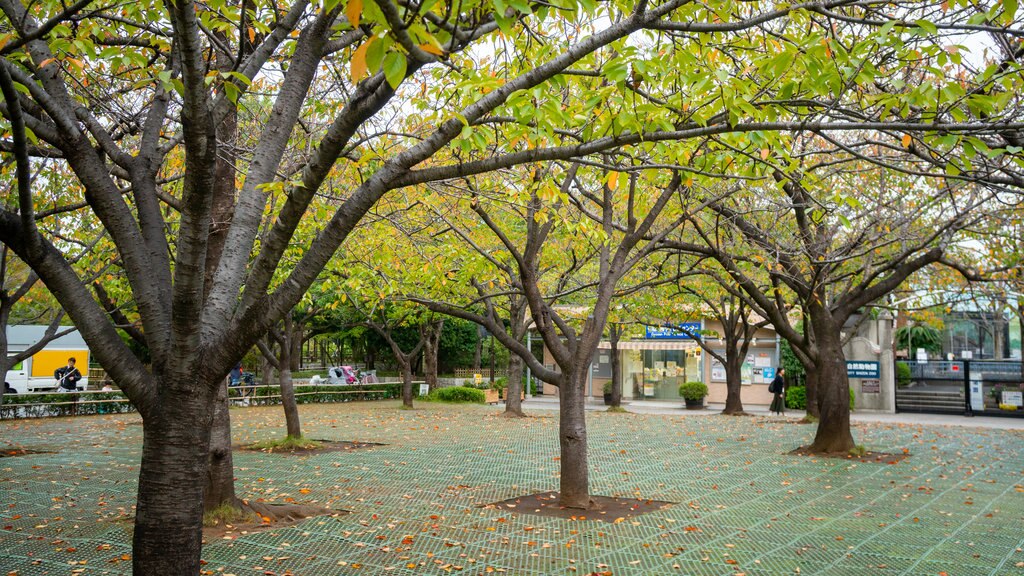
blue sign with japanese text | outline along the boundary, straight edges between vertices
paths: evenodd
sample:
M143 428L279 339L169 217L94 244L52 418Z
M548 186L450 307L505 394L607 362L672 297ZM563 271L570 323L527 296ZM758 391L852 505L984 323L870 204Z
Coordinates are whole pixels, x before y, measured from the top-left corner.
M879 362L871 361L847 361L847 369L848 377L855 378L865 378L878 379L880 373Z
M691 339L690 332L699 338L699 332L701 329L701 322L697 321L692 322L683 322L661 327L657 327L647 326L645 331L647 339Z

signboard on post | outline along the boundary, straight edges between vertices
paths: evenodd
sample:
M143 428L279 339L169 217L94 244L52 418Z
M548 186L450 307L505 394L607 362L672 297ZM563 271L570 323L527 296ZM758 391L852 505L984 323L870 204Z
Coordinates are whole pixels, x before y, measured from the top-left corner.
M427 396L429 393L429 385L425 383L423 383L419 385L419 395L422 396Z
M847 373L849 378L863 378L878 379L880 375L879 361L847 361Z

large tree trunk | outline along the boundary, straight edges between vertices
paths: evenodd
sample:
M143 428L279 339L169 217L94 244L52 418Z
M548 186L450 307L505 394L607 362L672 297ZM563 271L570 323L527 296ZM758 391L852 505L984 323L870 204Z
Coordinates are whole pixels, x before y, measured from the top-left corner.
M823 319L817 319L815 329L818 351L817 378L820 412L818 430L809 451L821 453L845 453L855 448L850 426L849 389L845 358L840 339L840 328Z
M805 374L806 408L807 414L817 419L820 419L819 378L819 367L815 365L804 365Z
M522 381L523 377L524 365L522 358L515 354L510 354L508 370L507 376L508 380L507 392L505 400L505 410L504 415L510 417L523 417L522 404L523 385Z
M402 407L408 409L413 409L413 389L412 358L406 357L397 358L401 369L403 381L402 392Z
M739 342L732 337L728 337L726 343L726 351L725 364L727 392L726 403L723 413L732 415L743 413L743 409L741 397L742 383L742 365L744 356L739 349Z
M289 357L289 363L288 368L292 371L296 371L301 370L303 336L304 332L304 326L300 323L295 323L294 325L290 322L285 326L289 329L286 335L288 344L290 346Z
M727 394L725 406L723 413L729 415L742 414L744 411L741 398L742 382L742 367L743 357L737 348L737 342L727 342L725 363Z
M423 335L424 341L422 360L425 381L432 392L438 385L438 356L440 344L440 340L444 325L444 320L431 322Z
M301 438L301 429L299 416L291 373L291 369L295 348L294 344L297 333L301 333L301 329L293 332L291 321L286 319L283 331L285 338L279 342L279 356L278 360L279 370L279 385L286 424L286 435L296 438Z
M225 505L238 507L240 503L236 497L233 472L232 444L231 433L228 390L226 378L223 383L218 387L214 402L210 439L209 468L203 509L208 512Z
M279 383L286 424L286 435L299 439L302 435L300 421L291 373L287 363L281 363L284 368L280 371L279 378Z
M591 502L589 492L589 474L587 454L587 439L585 409L585 388L589 366L577 367L565 371L563 383L559 391L559 405L560 480L560 506L573 508L588 508Z
M176 576L200 573L204 484L201 480L207 477L214 395L201 386L168 386L161 389L162 398L157 412L144 420L143 443L133 540L133 573L148 576Z
M611 379L611 399L610 406L616 408L621 407L622 393L622 380L621 375L618 344L621 336L621 332L617 324L612 324L610 331L610 357Z

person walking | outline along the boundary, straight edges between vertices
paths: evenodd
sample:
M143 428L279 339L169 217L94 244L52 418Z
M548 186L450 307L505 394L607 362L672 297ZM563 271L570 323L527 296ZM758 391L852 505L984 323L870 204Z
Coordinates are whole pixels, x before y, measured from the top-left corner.
M785 388L784 369L780 368L775 377L769 386L769 391L774 395L770 407L772 413L781 415L784 414L785 403L784 396Z

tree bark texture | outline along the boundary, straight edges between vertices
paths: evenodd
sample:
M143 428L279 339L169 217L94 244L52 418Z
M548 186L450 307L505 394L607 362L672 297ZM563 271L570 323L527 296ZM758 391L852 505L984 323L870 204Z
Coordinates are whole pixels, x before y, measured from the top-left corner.
M402 402L404 408L413 408L413 383L412 362L412 358L404 355L396 355L399 364L402 372L403 383L402 390Z
M424 378L431 392L438 386L438 356L440 344L440 340L444 325L444 319L436 322L431 322L424 334L424 343L422 360L424 369Z
M208 512L224 505L238 506L239 502L235 492L229 402L227 382L225 378L223 384L218 387L214 402L210 439L209 467L204 502L204 510Z
M620 370L620 363L618 351L618 346L621 335L621 329L615 324L610 324L610 330L611 390L611 399L610 406L615 407L620 407L622 398L622 380Z
M804 365L805 373L806 407L807 414L815 418L820 419L821 409L820 411L819 389L819 366L814 364Z
M738 349L735 342L727 344L725 369L726 373L726 378L727 394L725 406L723 413L731 415L736 414L740 414L744 411L741 397L742 385L742 366L743 358Z
M587 437L585 407L586 370L573 365L572 372L563 372L565 379L560 391L559 406L559 439L561 460L560 465L560 506L585 509L590 506L589 485L589 471L587 453Z
M283 364L284 369L280 370L279 381L286 424L286 435L299 439L302 435L299 412L297 405L292 377L292 373L287 364Z
M504 415L512 417L523 417L522 405L524 362L520 357L514 354L510 354L507 376L508 380L507 392L505 400L505 410Z
M204 386L176 386L162 389L161 407L144 420L143 443L133 541L133 573L148 576L175 576L200 573L204 482L198 480L207 477L214 394L202 392Z
M810 451L822 453L846 453L853 449L855 445L850 428L849 389L845 358L840 339L840 327L831 325L826 319L817 319L815 326L816 343L818 347L817 380L820 412L818 429Z

